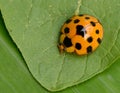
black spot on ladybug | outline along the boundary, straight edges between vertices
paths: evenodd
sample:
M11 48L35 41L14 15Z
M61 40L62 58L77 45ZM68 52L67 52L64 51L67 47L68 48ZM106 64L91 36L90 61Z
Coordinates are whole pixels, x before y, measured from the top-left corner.
M66 34L69 33L69 28L67 26L64 30L64 31Z
M73 20L69 19L65 22L67 24L71 22Z
M92 37L88 37L87 40L90 44L93 40L93 38Z
M87 53L93 52L92 51L92 46L88 46L87 49Z
M101 42L101 39L99 38L98 37L97 41L100 45Z
M63 42L63 44L67 47L73 46L72 45L71 39L66 36Z
M85 17L85 19L90 19L90 17Z
M85 16L82 14L78 15L81 16Z
M80 50L81 48L81 44L80 43L76 43L75 46L76 49Z
M79 19L75 19L74 22L74 23L78 23L80 20Z
M99 34L99 30L97 28L96 33L97 34Z
M83 27L82 25L77 25L76 28L76 34L78 35L82 35L80 36L84 37L84 31L82 31Z
M90 22L92 26L96 26L96 23L92 21Z

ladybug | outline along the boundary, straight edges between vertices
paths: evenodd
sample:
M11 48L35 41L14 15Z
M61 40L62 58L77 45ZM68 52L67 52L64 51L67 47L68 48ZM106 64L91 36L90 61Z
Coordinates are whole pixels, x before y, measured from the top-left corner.
M59 44L58 47L60 51L61 52L65 51L71 53L76 53L78 55L83 55L88 54L94 51L98 47L102 40L103 36L103 29L102 25L98 19L92 16L84 14L84 15L82 14L80 15L76 15L67 20L64 24L61 29L60 36Z

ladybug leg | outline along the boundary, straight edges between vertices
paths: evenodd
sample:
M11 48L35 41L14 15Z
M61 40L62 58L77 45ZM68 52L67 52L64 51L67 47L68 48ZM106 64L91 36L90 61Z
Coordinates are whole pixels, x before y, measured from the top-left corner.
M64 51L64 47L61 43L57 45L57 46L59 50L61 55Z

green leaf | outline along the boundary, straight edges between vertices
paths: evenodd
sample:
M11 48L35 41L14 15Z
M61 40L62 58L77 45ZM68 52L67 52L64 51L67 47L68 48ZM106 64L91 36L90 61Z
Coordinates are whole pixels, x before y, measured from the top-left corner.
M24 61L21 56L16 47L9 36L6 30L2 19L0 15L0 51L1 52L0 57L0 93L52 93L50 92L49 92L40 86L33 78L29 72L26 66L26 64L24 64ZM95 77L88 81L73 87L69 88L66 89L66 90L58 92L54 92L57 93L80 93L78 92L85 93L120 93L120 88L119 90L120 83L120 79L119 81L120 76L119 72L120 74L120 59L118 59L112 67L111 67L103 73Z
M0 0L0 6L5 23L10 35L14 41L21 52L32 74L36 79L38 81L46 88L51 91L57 91L65 88L71 86L78 84L84 81L89 79L99 73L103 71L111 65L119 57L120 53L119 54L120 46L120 41L119 43L120 35L119 31L120 29L120 21L118 20L120 15L119 9L120 3L120 1L116 0L110 2L110 1L101 0L97 1L97 0L90 1L86 0L82 1L82 5L79 13L83 13L92 15L96 17L100 20L103 25L104 29L104 38L102 43L100 47L93 53L89 55L85 56L78 56L71 54L67 54L67 53L60 55L58 50L57 47L59 37L59 33L61 26L65 20L69 18L70 16L74 15L75 9L77 8L77 4L78 0L65 0L59 0L55 1L51 0L47 1L43 0L34 0L36 1L28 0L22 0L24 1L16 0Z

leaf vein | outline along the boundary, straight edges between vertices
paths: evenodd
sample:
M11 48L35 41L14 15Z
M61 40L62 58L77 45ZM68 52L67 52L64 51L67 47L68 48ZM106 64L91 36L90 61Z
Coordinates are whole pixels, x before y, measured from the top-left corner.
M25 37L25 33L27 30L30 23L30 17L33 10L33 5L34 1L33 3L34 0L31 0L31 3L29 11L26 19L28 19L26 21L25 30L22 37L22 38L24 42Z
M59 82L60 76L62 72L63 66L65 62L66 53L65 55L64 53L64 56L62 64L57 78L56 81L55 85L57 86Z

